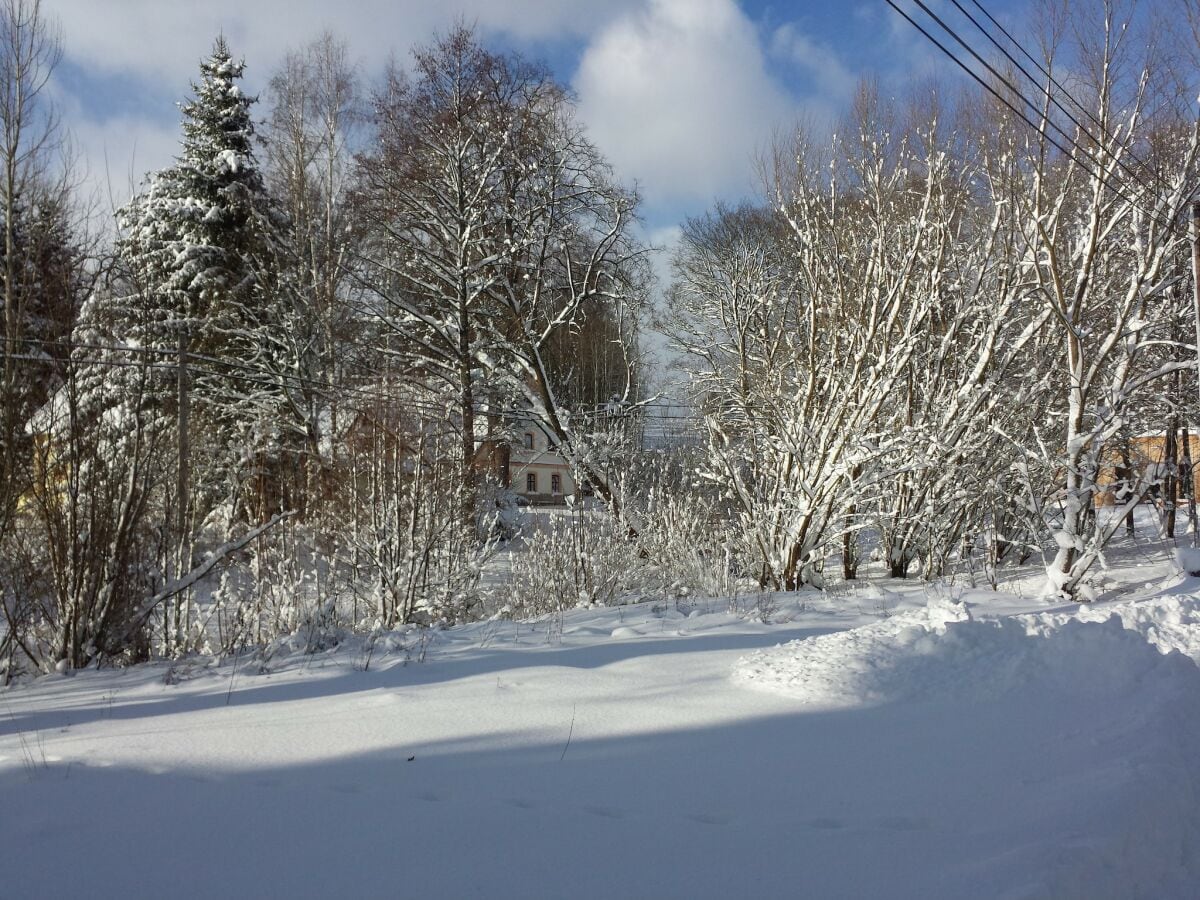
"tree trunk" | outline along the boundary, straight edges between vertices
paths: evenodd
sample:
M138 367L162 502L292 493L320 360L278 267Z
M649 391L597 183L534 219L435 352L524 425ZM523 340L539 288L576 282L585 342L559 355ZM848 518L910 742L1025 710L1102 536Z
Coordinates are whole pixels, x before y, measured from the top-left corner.
M1162 462L1165 472L1159 494L1159 499L1164 535L1169 538L1173 538L1175 534L1177 502L1178 498L1178 449L1177 438L1179 424L1177 416L1172 414L1168 419L1163 448Z

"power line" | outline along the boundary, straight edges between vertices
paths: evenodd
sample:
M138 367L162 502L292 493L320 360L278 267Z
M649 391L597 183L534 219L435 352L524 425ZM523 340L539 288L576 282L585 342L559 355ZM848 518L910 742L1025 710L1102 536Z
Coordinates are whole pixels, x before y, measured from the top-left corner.
M947 24L921 0L912 0L918 6L995 77L1002 84L1020 99L1023 104L1040 116L1045 123L1056 131L1080 154L1097 168L1093 171L1089 166L1081 166L1090 175L1094 177L1105 187L1132 206L1139 208L1165 228L1171 231L1175 231L1175 225L1169 220L1159 218L1156 212L1149 210L1108 181L1104 176L1104 167L1101 161L1092 156L1090 152L1080 145L1077 139L1056 123L1051 116L1040 114L1036 105L1031 101L1010 81L1001 74L953 29ZM1021 113L1022 118L1033 128L1043 134L1062 152L1066 153L1068 157L1075 158L1073 154L1066 150L1028 118ZM985 84L972 70L964 66L981 84ZM1137 180L1137 185L1144 190L1151 191L1141 182ZM1096 141L1098 146L1105 150L1104 142ZM1079 126L1090 138L1095 139L1087 130ZM1053 102L1053 96L1047 91L1045 96ZM1119 159L1110 153L1113 160L1119 163ZM957 63L959 60L951 54ZM1008 103L1010 109L1014 108Z
M1076 152L1069 150L1052 135L1043 130L1023 112L997 90L892 0L884 1L989 93L1068 158L1072 160L1101 185L1132 206L1139 209L1158 224L1173 233L1178 233L1178 226L1172 221L1161 217L1127 196L1117 187L1104 177L1102 168L1094 170L1079 159L1080 155L1090 163L1097 162L1073 139L1047 116L1046 123L1066 136L1067 142ZM1033 103L1002 76L920 0L913 1L969 52L1019 98L1021 102L1031 109L1036 109Z
M973 4L1038 70L1057 89L1078 109L1098 127L1102 135L1111 140L1116 139L1098 117L1086 106L1077 101L1066 87L1060 83L1046 67L1035 57L977 0L970 0ZM1156 181L1159 181L1159 174L1127 147L1126 151L1130 157ZM999 45L990 34L967 11L962 8L957 0L951 0L976 26L987 35L993 44ZM1024 72L1031 82L1038 84L1027 71L1013 60L1015 64ZM1000 48L1007 58L1013 59L1007 52ZM1080 124L1071 116L1073 123ZM1081 124L1081 129L1090 134Z
M131 354L142 359L119 359L108 356L73 357L65 360L46 355L12 354L7 358L49 365L78 364L144 369L178 374L177 363L150 361L146 356L175 360L178 350L128 345L21 337L13 339L17 342L42 348L51 347L71 352L85 350L98 352ZM373 401L396 401L383 388L344 384L338 385L287 372L266 371L243 362L223 359L202 354L188 353L188 360L209 363L209 366L191 366L191 371L198 375L241 380L270 387L277 387L283 382L317 389L324 392L327 399L339 393L357 396ZM680 404L644 402L625 409L604 403L580 407L568 411L571 415L595 419L603 418L612 420L637 418L641 411L655 409L678 409ZM481 405L472 410L478 415L489 415L517 421L528 420L531 411L514 408L498 408ZM399 401L411 409L444 417L448 411L445 405L429 400L405 397ZM699 415L661 415L648 418L703 420Z
M1104 140L1099 139L1065 107L1049 89L1043 89L1034 77L994 36L978 19L957 0L950 1L1036 88L1044 91L1051 103L1067 116L1069 120L1132 178L1145 192L1154 193L1155 187L1146 183L1119 155L1109 148L1108 141L1116 142L1116 138L1090 110L1074 98L1068 90L1034 57L976 0L970 0L1004 35L1026 58L1033 62L1043 76L1075 106L1098 127ZM1157 182L1159 176L1127 146L1124 151Z

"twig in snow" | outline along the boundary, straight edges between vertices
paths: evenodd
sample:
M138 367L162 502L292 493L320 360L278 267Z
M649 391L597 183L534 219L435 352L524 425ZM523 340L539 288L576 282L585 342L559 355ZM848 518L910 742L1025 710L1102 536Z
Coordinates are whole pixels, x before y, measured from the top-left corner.
M235 653L231 671L231 675L226 697L225 705L228 706L230 704L231 696L237 671L237 666L241 647L240 645L235 648Z
M567 740L561 755L560 758L560 763L564 759L571 742L576 714L576 704L573 704L572 717L570 724Z

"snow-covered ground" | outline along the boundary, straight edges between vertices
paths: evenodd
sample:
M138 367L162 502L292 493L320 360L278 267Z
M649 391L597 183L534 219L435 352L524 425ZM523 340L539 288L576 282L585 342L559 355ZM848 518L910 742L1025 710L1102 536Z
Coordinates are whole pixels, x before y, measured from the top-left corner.
M1200 604L1200 580L1181 577L1166 555L1130 548L1105 600L1087 608L1050 607L1013 579L999 593L901 582L796 597L667 603L577 611L536 623L489 622L437 633L388 636L369 658L358 642L312 657L289 649L215 666L198 662L46 677L0 692L0 897L590 897L1189 898L1200 896Z

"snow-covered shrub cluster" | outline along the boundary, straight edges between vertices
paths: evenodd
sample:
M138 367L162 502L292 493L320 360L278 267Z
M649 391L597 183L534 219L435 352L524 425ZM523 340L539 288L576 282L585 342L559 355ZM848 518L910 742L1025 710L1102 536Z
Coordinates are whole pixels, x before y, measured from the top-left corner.
M639 575L642 568L635 541L622 534L618 523L601 511L582 511L555 517L523 537L523 548L511 555L511 578L504 583L497 601L503 614L518 618L561 612L576 607L609 606L642 599L645 585Z
M729 533L724 515L710 495L689 485L695 463L693 454L625 454L626 473L612 480L621 515L614 516L605 508L583 508L535 517L536 525L523 533L510 557L511 581L498 585L494 606L512 616L537 615L582 606L622 604L646 599L733 598L757 586L738 566L735 538Z
M1051 588L1074 598L1121 519L1161 481L1172 509L1177 495L1168 474L1190 472L1191 462L1174 452L1160 468L1130 461L1133 435L1177 433L1195 404L1193 337L1180 324L1191 319L1189 246L1182 223L1200 171L1200 134L1193 116L1172 114L1165 58L1115 37L1126 24L1081 20L1058 52L1087 59L1089 114L1114 128L1089 135L1099 148L1064 150L1045 136L1059 123L1048 106L1038 132L1001 107L914 99L907 109L867 85L834 140L823 146L802 134L770 159L767 190L760 205L722 209L687 224L675 263L669 326L675 347L686 356L693 402L704 415L709 453L698 472L730 511L739 564L772 589L820 583L827 559L840 553L846 578L855 575L863 533L875 535L892 576L936 575L979 548L992 566L1008 552L1044 554ZM1122 177L1125 160L1154 146L1155 183ZM1116 516L1096 516L1099 503L1116 504Z

